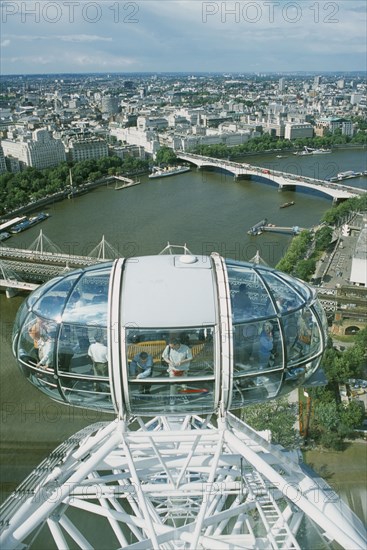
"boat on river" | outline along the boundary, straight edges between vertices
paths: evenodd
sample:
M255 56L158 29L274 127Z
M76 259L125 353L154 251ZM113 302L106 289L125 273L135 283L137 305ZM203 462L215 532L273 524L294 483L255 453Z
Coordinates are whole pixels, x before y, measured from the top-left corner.
M294 154L298 156L312 155L317 154L315 155L322 154L326 154L331 153L331 149L327 149L323 148L318 149L305 146L303 150L295 152Z
M22 216L18 216L7 221L3 221L5 222L0 225L0 231L10 230L11 227L27 219L25 215Z
M294 155L299 156L313 155L313 151L309 148L306 145L302 151L300 151L294 152Z
M331 149L327 149L322 148L318 149L314 149L312 150L312 154L326 154L331 153Z
M337 181L340 181L346 179L350 179L362 176L364 174L361 172L356 172L352 170L347 171L338 173L336 177Z
M45 220L49 217L49 213L44 213L42 212L35 216L30 217L30 218L25 220L11 228L10 232L14 234L19 233Z
M147 177L151 178L157 178L171 176L178 174L184 173L189 171L192 169L188 166L179 165L177 166L168 166L164 168L154 167L153 172Z
M0 235L0 242L1 242L11 237L10 233L6 232L1 232Z
M280 208L284 208L292 206L295 204L295 201L289 201L291 202L282 203L284 204L280 205Z

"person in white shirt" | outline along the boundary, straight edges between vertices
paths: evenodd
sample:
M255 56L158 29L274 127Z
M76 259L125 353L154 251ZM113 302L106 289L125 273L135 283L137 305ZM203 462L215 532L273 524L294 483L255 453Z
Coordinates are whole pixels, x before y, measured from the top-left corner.
M108 361L107 348L104 343L102 335L97 334L94 338L95 342L90 345L88 351L88 356L92 359L93 363L93 369L96 376L108 377Z
M171 339L163 352L162 357L168 365L167 371L170 377L179 376L183 376L187 375L190 365L192 358L192 354L191 350L187 345L181 344L180 339L175 337Z

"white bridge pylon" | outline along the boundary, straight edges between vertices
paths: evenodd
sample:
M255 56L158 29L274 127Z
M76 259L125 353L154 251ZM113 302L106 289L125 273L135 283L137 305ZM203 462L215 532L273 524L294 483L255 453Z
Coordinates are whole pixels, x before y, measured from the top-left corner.
M105 237L103 234L101 241L88 255L90 257L95 257L99 260L106 260L116 259L120 257L119 251L106 241Z
M33 241L29 247L29 250L42 254L46 252L50 252L56 254L62 254L61 249L54 243L44 234L42 228L37 238Z
M224 418L191 416L171 418L157 417L145 423L138 417L129 425L117 419L110 423L98 423L82 430L60 445L22 484L3 505L0 542L1 548L14 549L33 542L30 547L38 547L44 536L54 548L100 548L103 540L103 547L135 550L168 549L298 549L306 547L296 538L304 516L312 520L324 541L336 540L345 549L365 549L367 540L364 526L324 481L305 473L295 454L285 452L281 447L272 445L231 413L227 413Z

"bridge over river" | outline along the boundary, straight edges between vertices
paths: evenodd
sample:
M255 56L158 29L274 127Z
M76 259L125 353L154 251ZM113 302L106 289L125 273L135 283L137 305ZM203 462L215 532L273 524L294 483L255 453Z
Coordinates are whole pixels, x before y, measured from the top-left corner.
M39 236L29 249L12 248L4 245L0 246L0 288L5 288L8 297L12 296L18 291L31 291L38 287L39 284L73 269L84 268L99 263L107 262L119 257L119 253L111 247L103 237L100 243L92 250L88 256L81 256L62 253L41 231ZM45 249L52 247L52 251Z
M309 188L332 198L334 203L343 200L362 195L366 192L361 189L337 183L333 183L326 180L321 180L273 170L266 169L259 167L253 166L247 163L239 163L223 159L219 159L188 153L181 151L176 152L178 158L196 165L199 168L212 167L227 171L233 174L237 179L253 176L269 181L278 186L279 190L284 189Z

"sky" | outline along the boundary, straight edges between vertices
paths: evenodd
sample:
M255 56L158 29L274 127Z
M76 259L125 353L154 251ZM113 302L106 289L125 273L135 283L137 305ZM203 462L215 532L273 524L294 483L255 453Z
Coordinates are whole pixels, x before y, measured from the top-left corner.
M7 1L1 0L0 74L28 74L114 72L230 72L242 73L310 71L366 71L366 0L247 0L230 2L193 0L39 0Z

